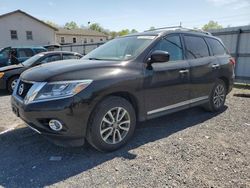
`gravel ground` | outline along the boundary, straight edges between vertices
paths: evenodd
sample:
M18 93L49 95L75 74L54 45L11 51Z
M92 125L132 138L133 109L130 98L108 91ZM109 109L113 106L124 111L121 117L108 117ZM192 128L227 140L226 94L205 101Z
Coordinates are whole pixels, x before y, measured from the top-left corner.
M6 131L14 128L22 124L24 123L11 112L10 100L10 96L5 92L0 90L0 133L4 131Z
M0 186L7 187L42 187L46 186L61 187L228 187L250 187L250 98L245 98L250 96L250 90L234 89L228 97L225 109L219 113L208 113L199 108L194 108L138 124L134 137L127 146L113 153L100 153L88 146L80 148L61 148L53 145L41 136L26 128L19 128L1 135L0 136ZM8 104L2 104L9 101L9 96L0 97L1 105L0 111L1 115L0 124L4 124L6 119L10 126L18 121L9 112ZM245 97L237 97L232 95L245 93Z

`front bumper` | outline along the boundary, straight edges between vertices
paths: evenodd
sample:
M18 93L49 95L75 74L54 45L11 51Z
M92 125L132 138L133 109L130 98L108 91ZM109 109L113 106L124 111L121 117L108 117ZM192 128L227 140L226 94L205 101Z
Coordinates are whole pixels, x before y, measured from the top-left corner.
M44 136L53 142L58 145L65 146L80 146L84 144L87 125L89 115L91 111L90 106L86 103L80 100L80 98L76 96L70 98L47 101L28 104L24 104L21 98L13 93L11 100L12 108L13 112L25 122L31 128L40 134ZM57 132L50 129L48 121L52 119L56 119L63 123L63 129Z

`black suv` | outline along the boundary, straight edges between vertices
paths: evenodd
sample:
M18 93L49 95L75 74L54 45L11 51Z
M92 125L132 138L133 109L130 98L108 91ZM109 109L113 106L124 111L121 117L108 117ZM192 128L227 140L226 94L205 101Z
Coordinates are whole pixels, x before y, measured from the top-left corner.
M110 151L115 150L126 144L133 134L137 121L142 121L157 117L195 106L203 105L208 111L218 111L223 108L227 93L231 92L234 76L234 60L228 53L221 40L206 33L180 28L150 31L117 38L101 46L82 58L82 62L71 60L71 62L55 62L25 71L21 76L18 84L12 96L12 108L15 114L24 120L31 129L60 145L77 146L84 144L85 138L95 148L102 151Z

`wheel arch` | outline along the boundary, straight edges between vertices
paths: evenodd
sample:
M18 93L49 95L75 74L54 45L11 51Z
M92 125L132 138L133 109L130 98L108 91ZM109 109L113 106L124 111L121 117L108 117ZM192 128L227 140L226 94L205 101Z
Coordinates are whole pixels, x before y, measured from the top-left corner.
M226 86L227 92L228 94L229 91L229 87L230 83L228 78L224 76L217 78L221 80L225 83Z

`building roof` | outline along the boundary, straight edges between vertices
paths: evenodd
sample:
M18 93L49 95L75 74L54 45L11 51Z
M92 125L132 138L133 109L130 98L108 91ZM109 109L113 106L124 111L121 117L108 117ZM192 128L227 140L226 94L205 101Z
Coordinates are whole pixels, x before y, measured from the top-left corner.
M13 11L5 14L0 15L0 19L4 17L18 13L20 13L31 18L32 19L33 19L42 24L56 31L59 30L57 28L50 25L32 16L25 12L20 10L15 10L17 11Z
M93 36L101 37L105 37L109 36L105 34L94 30L88 29L72 29L62 28L58 28L58 32L57 30L56 34L61 35L73 35L78 36L76 35L81 36Z

